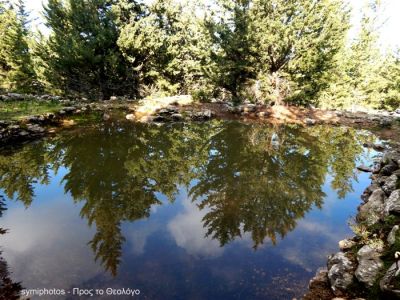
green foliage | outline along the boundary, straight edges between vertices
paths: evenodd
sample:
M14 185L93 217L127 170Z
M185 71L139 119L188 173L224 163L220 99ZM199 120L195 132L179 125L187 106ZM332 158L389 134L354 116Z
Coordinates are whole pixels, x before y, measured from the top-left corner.
M368 107L376 109L397 109L400 105L400 80L399 55L390 51L382 55L378 45L378 31L377 17L379 13L379 1L372 1L363 8L363 17L361 21L361 28L359 33L355 40L347 47L337 54L338 65L329 83L329 87L324 92L319 99L321 106L328 107L351 108L358 106Z
M58 102L54 101L39 101L32 99L26 99L22 101L14 101L0 102L0 120L17 120L30 115L39 115L45 113L58 111L62 106Z
M118 40L118 44L124 55L134 68L140 71L140 83L145 86L155 86L156 90L168 95L187 93L199 80L201 76L201 52L204 47L205 38L201 31L195 12L199 6L195 4L189 4L183 5L172 0L158 0L146 9L145 15L137 20L128 22L121 25L121 33Z
M96 99L107 99L112 95L126 95L135 96L137 87L134 72L126 66L126 62L118 48L117 41L119 34L116 24L117 16L112 10L113 1L101 0L70 0L66 1L56 0L50 0L45 8L46 25L51 29L51 34L37 49L36 53L40 58L41 67L45 70L45 77L51 85L65 93L83 95Z
M15 6L7 5L0 1L0 90L18 91L27 92L34 90L35 86L35 77L28 45L29 37L29 33L27 27L27 14L21 0Z
M93 99L107 99L113 95L125 95L133 98L182 94L190 94L199 101L206 102L213 98L231 100L237 103L247 100L267 103L312 104L324 107L350 108L356 105L376 108L397 109L400 104L400 55L389 51L384 56L378 47L377 22L380 6L377 0L370 0L365 7L358 37L346 44L346 37L349 26L349 12L344 0L238 0L189 1L159 0L148 2L137 0L50 0L43 11L50 32L48 36L28 33L27 14L21 4L14 7L0 2L0 89L38 93L44 90L54 94L83 96Z
M345 35L348 27L348 14L341 1L309 1L303 0L285 1L246 0L242 1L222 0L217 2L222 10L215 15L211 15L205 25L208 29L214 45L210 54L212 63L210 67L209 73L216 85L225 89L231 93L233 99L242 99L244 95L255 100L293 101L297 103L314 101L320 90L327 86L327 75L335 63L334 58L336 53L343 47Z

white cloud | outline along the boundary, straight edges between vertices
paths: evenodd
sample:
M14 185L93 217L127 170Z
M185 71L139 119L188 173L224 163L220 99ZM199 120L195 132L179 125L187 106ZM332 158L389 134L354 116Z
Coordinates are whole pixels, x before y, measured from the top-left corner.
M27 210L23 207L10 208L2 218L2 226L11 230L2 237L2 255L9 265L13 278L17 281L22 281L23 286L27 288L37 288L41 287L52 288L68 288L76 284L81 283L102 272L102 268L94 260L94 255L91 249L87 244L93 236L94 230L89 228L84 220L79 217L79 212L70 199L62 199L40 206L39 202L34 204Z
M209 237L205 239L206 230L203 226L202 220L205 214L208 212L207 209L200 210L188 197L182 201L185 211L179 214L170 221L168 225L168 228L171 234L174 238L178 246L184 248L188 254L196 256L215 257L222 255L224 248L220 247L218 240L212 239Z

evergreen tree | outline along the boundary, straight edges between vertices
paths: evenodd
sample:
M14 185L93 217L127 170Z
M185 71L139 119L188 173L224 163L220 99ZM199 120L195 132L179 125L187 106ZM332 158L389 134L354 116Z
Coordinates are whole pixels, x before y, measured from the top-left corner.
M200 56L198 52L202 49L202 44L205 40L201 34L200 28L197 24L198 20L195 15L197 4L179 3L173 0L157 0L152 5L147 8L144 18L129 22L122 26L118 44L125 56L131 63L132 67L140 71L142 87L153 86L157 91L168 94L187 93L191 86L201 77L200 66Z
M28 15L25 9L22 0L13 5L7 5L3 2L0 2L0 89L23 92L29 92L34 90L35 77L28 45L29 37L29 32L27 27Z
M319 92L326 87L329 74L335 65L334 55L343 47L348 25L348 14L341 0L327 0L309 1L305 0L277 1L255 0L252 9L252 33L255 37L260 78L265 85L272 87L272 99L279 102L283 100L299 103L315 102Z
M117 41L119 33L116 24L116 15L112 9L114 1L104 0L70 0L66 1L56 0L50 0L44 9L47 25L52 31L46 43L38 51L44 68L48 70L46 76L54 87L59 89L64 93L72 93L84 95L94 98L107 99L112 95L136 95L137 87L135 72L128 68L117 46Z
M256 75L254 64L254 55L252 46L253 42L251 38L249 13L251 0L242 0L238 1L230 0L222 0L217 3L220 9L208 16L204 24L208 32L213 44L209 52L210 64L204 68L206 76L210 78L216 86L222 88L230 93L233 101L238 102L242 100L241 93L247 80L251 79L255 79Z

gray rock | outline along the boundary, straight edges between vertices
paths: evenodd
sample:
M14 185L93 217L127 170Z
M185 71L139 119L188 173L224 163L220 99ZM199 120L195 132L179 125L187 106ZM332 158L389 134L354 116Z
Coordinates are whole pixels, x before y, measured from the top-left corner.
M358 215L358 219L362 221L365 221L368 225L372 225L378 222L383 215L384 209L385 207L384 202L386 198L386 196L382 189L376 189L371 195L366 203L360 207L360 210Z
M389 299L400 299L400 290L394 288L393 281L394 280L396 276L397 268L396 263L393 263L389 269L388 269L383 277L379 283L381 291L385 293L388 297L392 297Z
M111 96L109 100L111 101L115 101L119 99L115 96Z
M16 130L20 129L20 126L15 124L16 125L11 125L7 128L10 130Z
M40 123L41 121L39 117L40 116L29 116L25 119L27 122L34 123Z
M72 106L68 107L64 107L63 110L64 111L67 113L71 113L75 111L76 109L76 107Z
M195 113L191 116L196 120L206 120L211 118L212 117L212 113L211 110L205 109L207 110L205 110L198 112Z
M19 132L19 136L24 137L29 135L29 132L28 132L24 130L23 130Z
M397 189L398 185L398 179L397 175L394 175L394 174L387 178L383 186L382 187L383 191L388 195L390 195L393 191Z
M243 111L244 112L255 112L256 110L257 109L255 104L246 104L245 106L244 104Z
M359 250L357 254L358 266L355 272L355 275L358 280L371 288L373 286L379 274L384 266L384 264L380 257L382 256L383 248L379 246L365 245Z
M104 113L102 117L103 120L106 121L110 120L111 116L109 114L105 113Z
M25 97L25 95L16 93L8 93L7 95L9 99L14 100L23 100Z
M27 129L32 132L35 133L41 133L45 132L45 129L36 124L35 125L29 124L28 126L27 124Z
M390 127L392 124L392 120L385 118L386 119L381 119L379 123L380 126L383 127Z
M343 252L339 252L334 255L328 258L328 276L332 289L334 293L345 290L353 283L354 278L353 273L354 267L353 263L349 260Z
M389 245L393 245L394 244L396 240L396 236L398 235L398 232L400 228L399 225L395 225L392 229L388 235L387 240L387 241Z
M373 144L372 147L374 150L380 152L385 150L386 148L384 145L380 144Z
M0 127L7 127L9 124L10 123L2 120L0 120Z
M399 165L400 155L397 151L390 151L385 153L382 159L382 163L386 165L386 164L390 164Z
M398 166L393 163L389 163L380 170L380 174L385 176L389 176L395 171L398 169Z
M305 119L305 124L309 126L315 125L316 124L316 120L308 118Z
M172 120L176 121L180 121L184 119L182 115L183 114L176 113L171 115Z
M400 189L393 191L390 195L387 201L386 200L384 211L386 215L389 215L391 213L400 213Z
M153 117L153 121L156 122L163 122L167 121L167 118L165 116L161 115L157 115Z

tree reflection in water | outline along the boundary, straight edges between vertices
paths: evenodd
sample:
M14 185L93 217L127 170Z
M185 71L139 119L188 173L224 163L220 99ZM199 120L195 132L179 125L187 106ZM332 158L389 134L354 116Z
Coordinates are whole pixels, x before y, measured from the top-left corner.
M9 300L15 300L20 299L20 295L22 290L21 284L15 282L11 279L7 263L2 256L2 252L0 250L0 299ZM0 219L3 215L3 213L7 208L3 196L0 195ZM0 227L0 236L7 233L6 229Z
M0 188L8 197L17 199L29 207L35 197L34 189L35 183L48 184L50 170L57 172L64 166L67 170L63 180L65 191L71 194L75 202L83 204L80 214L87 221L89 226L96 226L96 232L89 244L106 269L116 275L125 238L121 232L121 224L149 217L151 206L162 205L158 194L164 194L172 203L181 188L186 188L199 209L207 211L203 219L203 225L207 230L207 234L224 245L247 233L251 234L255 249L268 238L274 242L295 228L297 221L314 206L321 207L325 197L322 188L327 176L332 176L331 185L342 199L352 189L351 180L355 178L355 162L363 152L362 143L371 138L368 134L347 128L320 126L307 128L291 127L275 127L258 124L244 124L236 122L214 121L195 124L167 124L160 126L141 124L104 124L97 128L67 133L54 138L28 145L16 152L0 155Z

